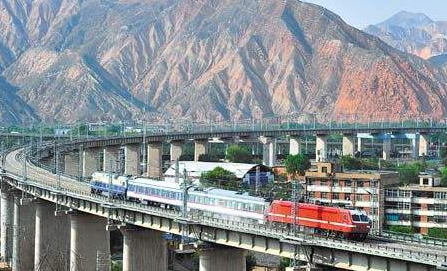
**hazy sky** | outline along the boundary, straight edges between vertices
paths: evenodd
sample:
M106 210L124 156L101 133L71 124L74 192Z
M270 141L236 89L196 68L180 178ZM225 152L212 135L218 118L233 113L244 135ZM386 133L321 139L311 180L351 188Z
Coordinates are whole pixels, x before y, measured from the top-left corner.
M338 14L348 23L358 28L363 28L371 24L375 24L384 21L396 13L403 10L411 12L422 12L434 20L447 20L447 0L302 0L306 2L311 2L322 6Z

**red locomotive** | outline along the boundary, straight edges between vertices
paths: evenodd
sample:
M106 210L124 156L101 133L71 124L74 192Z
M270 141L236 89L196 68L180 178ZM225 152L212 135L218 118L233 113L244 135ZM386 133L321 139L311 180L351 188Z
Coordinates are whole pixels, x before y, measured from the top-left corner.
M296 209L296 223L298 226L312 229L317 233L324 233L346 238L364 240L367 236L370 229L370 223L366 214L361 211L344 209L336 207L331 207L305 203L299 203ZM294 217L293 214L293 203L289 201L274 200L270 206L268 211L267 220L270 222L290 225L293 224Z

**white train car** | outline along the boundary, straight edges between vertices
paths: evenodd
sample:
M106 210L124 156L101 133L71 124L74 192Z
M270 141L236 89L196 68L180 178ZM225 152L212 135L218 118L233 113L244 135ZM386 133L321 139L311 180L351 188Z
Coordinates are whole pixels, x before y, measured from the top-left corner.
M188 210L203 216L208 216L216 218L229 219L237 221L255 220L260 223L264 223L265 214L269 204L263 198L253 197L233 191L211 188L203 189L191 188L188 193L188 202L187 204ZM135 178L128 181L127 198L130 200L137 201L181 209L183 205L183 198L184 192L182 187L177 183L157 181L144 178Z

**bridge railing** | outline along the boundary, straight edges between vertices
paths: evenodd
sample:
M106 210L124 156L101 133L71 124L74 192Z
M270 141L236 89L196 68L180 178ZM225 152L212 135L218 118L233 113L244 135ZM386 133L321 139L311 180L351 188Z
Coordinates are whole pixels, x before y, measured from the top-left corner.
M410 234L401 233L388 231L382 231L380 236L384 237L388 239L399 241L409 242L413 243L418 244L437 246L447 247L447 240L438 238L417 236Z

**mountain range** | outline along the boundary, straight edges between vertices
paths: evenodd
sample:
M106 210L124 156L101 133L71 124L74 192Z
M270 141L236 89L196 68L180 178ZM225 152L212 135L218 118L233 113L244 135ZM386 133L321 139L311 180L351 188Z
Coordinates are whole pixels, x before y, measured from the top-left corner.
M35 121L73 123L84 121L155 120L171 119L205 121L234 120L296 114L305 119L314 114L321 118L364 120L424 116L440 118L447 116L447 71L426 60L394 48L378 38L348 25L337 15L319 6L294 0L0 0L0 97L0 123L4 125L29 123Z
M422 58L432 60L431 58L436 57L433 63L437 65L445 64L445 61L438 61L441 59L445 59L447 56L441 56L447 53L447 21L435 21L424 14L420 13L414 13L402 11L383 22L376 25L371 25L366 28L365 31L378 37L394 47L401 50L418 56Z

